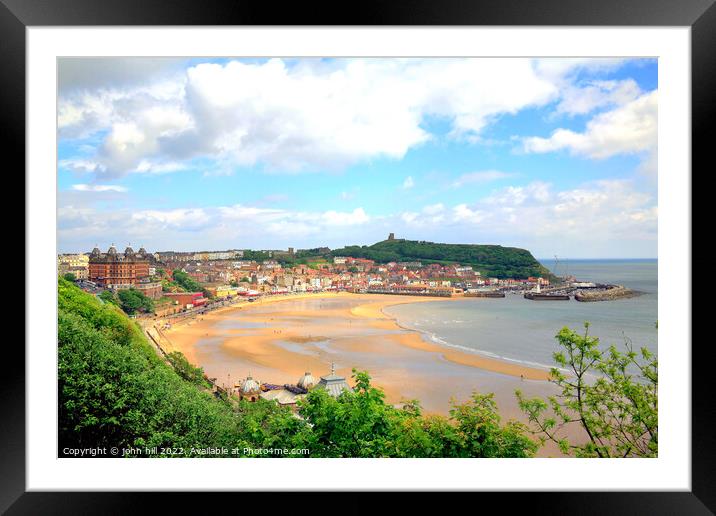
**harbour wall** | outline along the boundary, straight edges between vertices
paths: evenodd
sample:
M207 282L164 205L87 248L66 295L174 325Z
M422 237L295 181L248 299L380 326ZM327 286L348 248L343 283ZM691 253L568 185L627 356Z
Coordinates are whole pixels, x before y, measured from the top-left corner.
M628 298L637 296L640 293L620 285L613 285L603 290L587 291L580 291L575 294L575 300L582 302L588 302L605 301Z

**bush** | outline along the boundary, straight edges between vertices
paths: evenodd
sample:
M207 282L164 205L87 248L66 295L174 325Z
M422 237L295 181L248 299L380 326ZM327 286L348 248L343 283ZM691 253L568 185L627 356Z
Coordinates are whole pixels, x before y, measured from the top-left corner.
M126 313L131 315L138 311L146 312L150 312L154 310L154 304L152 300L139 291L133 288L124 290L120 290L117 295L121 307Z

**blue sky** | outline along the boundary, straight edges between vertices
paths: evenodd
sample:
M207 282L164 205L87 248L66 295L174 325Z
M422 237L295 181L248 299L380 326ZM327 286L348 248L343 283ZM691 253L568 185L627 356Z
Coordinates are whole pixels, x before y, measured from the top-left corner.
M398 237L456 243L490 243L528 248L537 256L559 255L568 258L656 257L657 241L657 60L585 59L154 59L60 59L58 117L58 236L60 252L86 251L96 245L140 245L152 250L256 249L371 244L394 232Z

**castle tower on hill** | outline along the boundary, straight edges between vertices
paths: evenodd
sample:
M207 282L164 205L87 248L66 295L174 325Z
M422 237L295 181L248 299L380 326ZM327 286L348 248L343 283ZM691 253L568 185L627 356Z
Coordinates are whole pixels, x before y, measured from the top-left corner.
M391 241L395 240L395 238L394 233L390 232L392 233L389 233L388 240Z

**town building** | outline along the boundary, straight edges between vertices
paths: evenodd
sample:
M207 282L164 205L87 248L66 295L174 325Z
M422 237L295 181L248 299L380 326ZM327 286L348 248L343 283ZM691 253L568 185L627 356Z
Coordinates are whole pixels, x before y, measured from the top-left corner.
M144 248L135 253L133 249L128 246L123 253L118 253L116 248L113 244L106 253L102 253L96 246L89 255L88 266L88 279L101 287L115 289L135 287L142 279L149 277L149 266L154 258L146 252Z
M323 376L321 377L319 382L315 385L314 389L325 389L332 397L337 397L344 392L352 392L352 388L348 384L345 377L341 376L335 374L335 364L331 363L331 371L329 375Z
M141 282L136 284L134 288L135 288L147 297L154 300L160 299L163 295L162 283L158 282Z
M253 402L257 401L259 399L261 392L261 383L253 379L251 375L249 375L239 388L238 391L240 399L245 400L243 399Z
M87 280L89 277L89 255L82 253L79 254L64 254L58 255L58 275L63 275L70 273L74 275L77 280Z
M163 295L170 298L183 308L190 308L204 305L207 301L202 292L182 292L170 293L168 292Z

